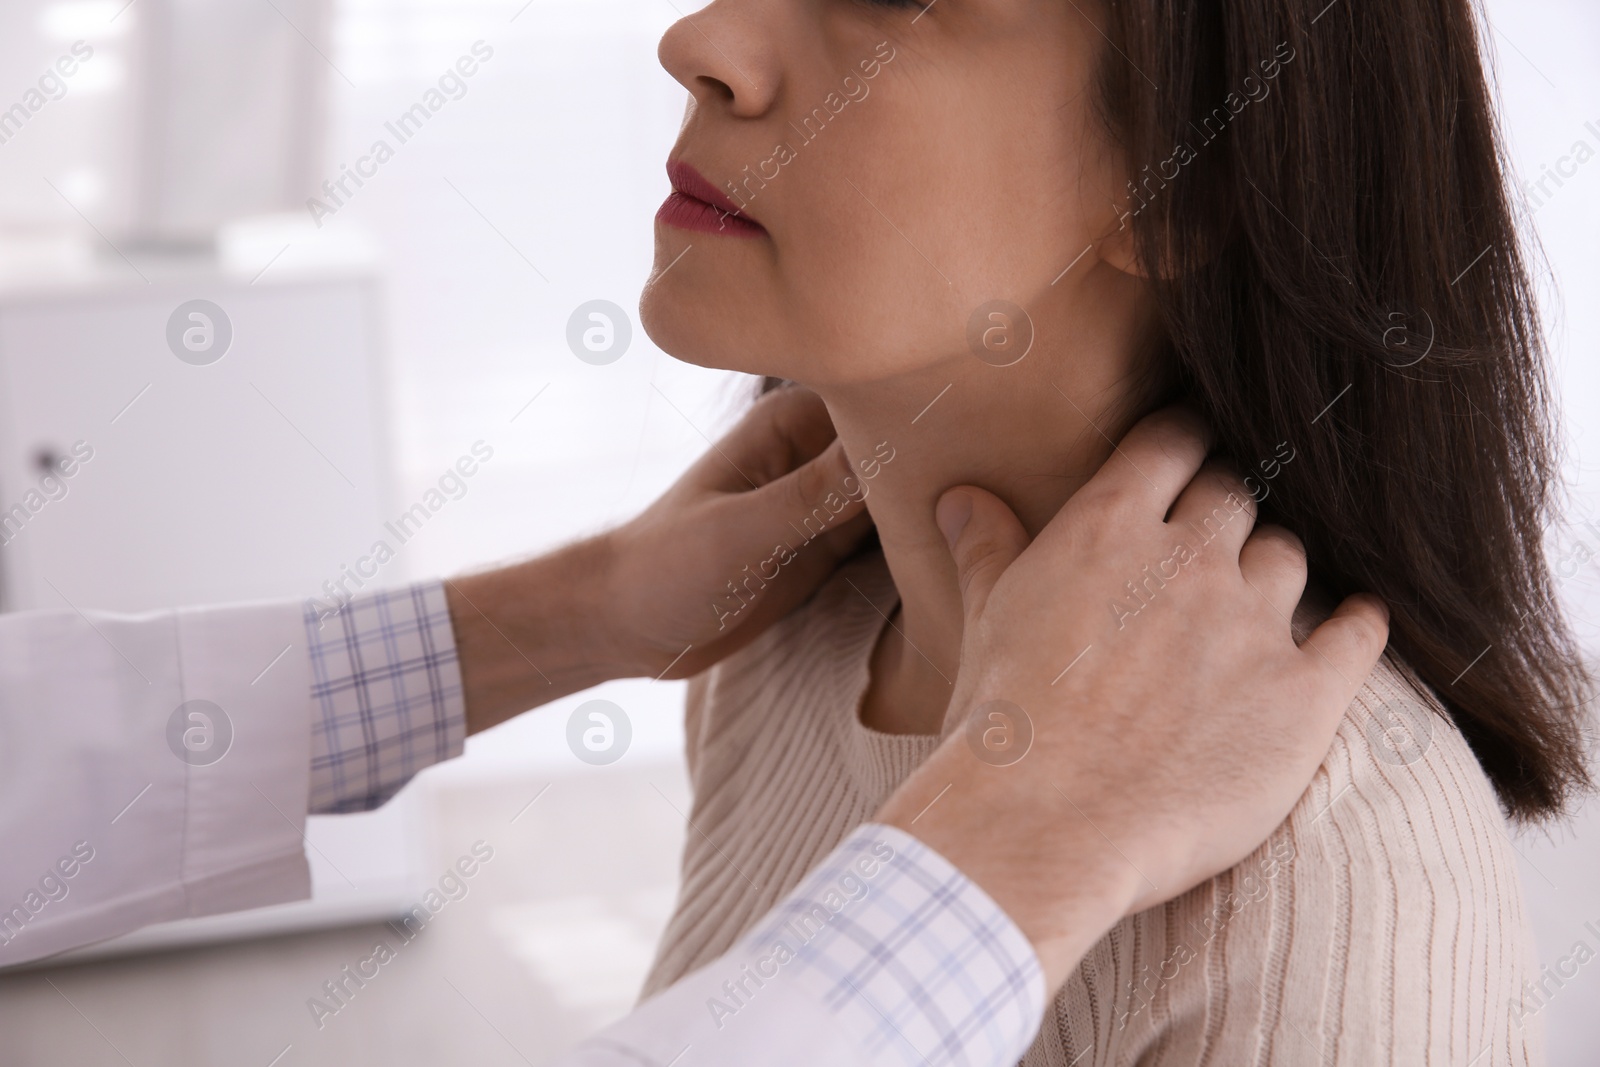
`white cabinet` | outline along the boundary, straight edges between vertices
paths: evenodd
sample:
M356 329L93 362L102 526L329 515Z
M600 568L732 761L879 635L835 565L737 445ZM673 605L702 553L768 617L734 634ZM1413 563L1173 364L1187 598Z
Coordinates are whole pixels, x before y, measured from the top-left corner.
M74 291L0 293L0 518L12 514L0 553L6 610L64 607L62 597L80 606L129 612L206 601L309 595L381 527L388 491L379 399L375 389L376 283L360 276L257 286L195 277L129 284L88 284ZM215 305L214 345L232 325L227 352L208 366L184 362L168 347L167 324L174 311L197 299ZM41 457L71 454L93 452L53 494L40 487ZM13 509L32 491L37 510L20 523Z
M379 284L360 273L252 284L199 269L151 273L146 284L124 268L117 274L0 288L0 597L6 610L53 609L140 611L184 604L311 595L369 545L382 528L391 495L380 376ZM375 916L414 900L422 819L414 797L402 796L377 814L313 821L308 831L316 901L158 929L136 937L135 945ZM45 475L60 457L72 457L70 477ZM181 310L169 345L174 311L199 306L199 320Z

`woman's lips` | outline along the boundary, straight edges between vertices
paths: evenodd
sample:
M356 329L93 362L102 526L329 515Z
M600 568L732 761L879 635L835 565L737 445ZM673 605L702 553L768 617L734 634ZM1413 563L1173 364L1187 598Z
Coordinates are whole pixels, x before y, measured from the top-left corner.
M694 231L745 237L765 236L767 232L761 225L742 213L741 209L690 165L680 160L669 160L666 167L673 190L657 212L656 219L671 226Z

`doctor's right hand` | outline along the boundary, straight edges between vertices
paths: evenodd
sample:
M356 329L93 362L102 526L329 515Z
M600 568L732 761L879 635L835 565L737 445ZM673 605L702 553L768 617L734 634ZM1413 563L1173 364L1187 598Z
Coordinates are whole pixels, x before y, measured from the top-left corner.
M1105 465L1030 544L1017 517L996 496L970 486L951 489L940 499L935 517L953 547L966 613L961 662L941 747L890 799L875 820L899 827L940 851L994 898L1035 945L1050 989L1058 988L1077 961L1120 917L1172 898L1244 859L1287 816L1323 760L1341 717L1386 645L1388 610L1371 595L1349 597L1305 641L1296 643L1289 624L1306 584L1306 560L1298 539L1281 527L1254 527L1255 504L1235 474L1205 462L1208 436L1195 414L1170 408L1137 423ZM1031 731L1031 745L997 759L979 740L992 730Z
M872 526L863 506L868 484L845 455L821 398L807 389L788 386L760 398L737 424L652 505L628 523L545 556L448 581L447 596L461 662L468 733L476 733L536 705L620 677L684 678L698 673L750 642L805 600L857 546Z

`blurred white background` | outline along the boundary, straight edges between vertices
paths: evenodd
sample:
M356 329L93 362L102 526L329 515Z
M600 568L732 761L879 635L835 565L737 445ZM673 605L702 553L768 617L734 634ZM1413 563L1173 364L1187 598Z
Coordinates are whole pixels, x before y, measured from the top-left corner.
M741 409L752 382L667 359L636 327L625 356L604 367L580 362L566 346L567 319L582 302L605 298L632 312L652 257L652 215L668 189L663 170L686 96L654 59L660 33L692 5L666 0L336 0L331 9L283 0L9 0L0 15L0 108L10 107L77 40L94 48L65 89L0 141L0 341L9 305L25 323L43 299L71 319L76 305L193 289L195 236L238 203L273 202L282 186L336 180L384 138L396 151L330 215L273 212L224 227L219 273L233 289L284 292L342 277L372 284L372 317L359 341L375 364L369 396L323 395L293 376L274 382L271 353L242 346L216 367L232 392L197 399L164 349L139 359L100 349L94 374L64 349L6 373L13 422L26 422L18 383L51 377L57 365L115 385L93 418L63 401L104 458L27 531L41 546L0 548L12 607L33 605L14 559L49 560L46 539L70 546L89 517L141 506L178 565L208 547L185 543L180 504L115 498L105 483L153 449L177 465L161 489L208 513L255 493L265 511L250 527L269 545L328 514L326 538L295 547L276 570L255 547L203 590L206 597L314 594L479 439L495 456L381 573L382 584L448 573L549 547L629 516L653 498ZM427 772L406 794L430 846L409 868L427 883L479 838L497 849L469 893L335 1017L317 1027L305 1002L384 932L369 926L0 976L0 1064L540 1063L629 1004L671 900L686 797L679 760L681 687L639 681L604 688L633 718L634 746L614 767L588 769L570 755L562 731L576 696L471 740L465 758ZM1551 536L1567 566L1562 585L1591 649L1600 650L1600 532L1600 424L1600 163L1568 164L1579 141L1600 153L1600 10L1582 0L1493 0L1488 9L1510 151L1523 181L1572 170L1527 203L1545 252L1544 298L1566 413L1575 518ZM153 125L145 34L189 15L226 10L260 66L162 72L167 111L204 131L208 114L245 104L197 91L198 84L278 85L248 96L259 137L233 139L222 163L199 167L170 128ZM1580 942L1600 951L1600 812L1593 804L1573 825L1517 841L1544 963L1554 966ZM1557 1067L1593 1064L1600 1053L1600 964L1560 979L1540 1013ZM462 90L401 145L387 128L479 42L480 61ZM234 477L207 466L204 453L229 454L226 422L275 436L270 471ZM156 606L138 585L70 583L61 592L109 608ZM1 428L4 501L18 497L35 442ZM208 438L178 434L196 405L219 404ZM339 437L345 409L370 410L370 442ZM246 385L283 410L269 414ZM175 181L194 195L161 195Z

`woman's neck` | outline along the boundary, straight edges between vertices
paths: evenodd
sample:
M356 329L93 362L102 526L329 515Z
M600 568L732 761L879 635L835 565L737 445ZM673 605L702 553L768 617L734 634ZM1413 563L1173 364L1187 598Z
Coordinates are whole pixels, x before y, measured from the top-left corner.
M999 369L969 355L888 379L820 389L847 452L855 460L878 460L875 476L867 479L867 502L902 604L873 655L873 682L862 717L868 724L893 733L938 733L959 659L964 614L953 560L934 518L936 500L950 487L970 483L994 493L1015 511L1030 537L1036 536L1067 500L1113 454L1113 442L1139 413L1137 345L1125 339L1138 331L1120 330L1111 338L1080 328L1070 343L1057 346L1037 344L1020 363Z

